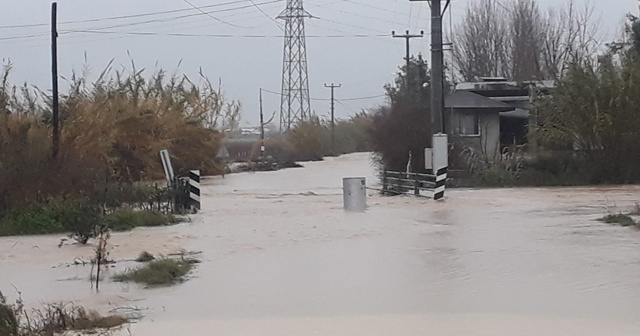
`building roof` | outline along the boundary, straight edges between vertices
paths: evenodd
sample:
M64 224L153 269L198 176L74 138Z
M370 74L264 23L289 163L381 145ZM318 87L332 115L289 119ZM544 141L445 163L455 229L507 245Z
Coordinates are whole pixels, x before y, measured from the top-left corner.
M529 117L529 110L521 108L515 108L515 110L500 113L500 116L503 117L514 118L518 118L525 119Z
M480 112L503 112L512 111L516 108L503 102L497 101L483 96L469 91L454 91L445 98L445 109L468 110L474 110Z
M507 81L494 79L492 80L483 79L478 82L464 82L456 84L456 90L482 91L489 90L504 90L505 88L518 89L527 88L530 84L538 88L538 89L547 90L555 88L555 80L537 80L517 82L513 81Z

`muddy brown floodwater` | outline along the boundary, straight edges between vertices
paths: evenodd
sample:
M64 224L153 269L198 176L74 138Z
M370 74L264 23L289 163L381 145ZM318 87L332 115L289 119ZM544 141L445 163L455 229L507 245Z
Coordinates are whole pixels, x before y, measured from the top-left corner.
M558 188L449 191L446 203L408 197L383 198L370 190L368 211L362 215L342 212L341 178L366 175L371 186L376 185L368 154L355 154L278 172L242 174L203 180L203 212L186 224L168 228L141 229L112 237L112 255L121 259L134 258L142 250L163 254L181 250L202 251L202 261L188 282L168 288L147 289L105 281L99 294L90 289L87 266L51 267L78 258L88 260L92 248L69 245L57 248L58 237L0 238L0 289L14 295L10 284L16 285L33 306L42 301L69 300L105 311L120 307L136 307L146 316L129 329L134 336L181 335L466 335L508 336L521 335L640 335L640 231L596 222L605 212L631 210L640 198L640 187ZM114 272L130 264L125 263L109 271Z

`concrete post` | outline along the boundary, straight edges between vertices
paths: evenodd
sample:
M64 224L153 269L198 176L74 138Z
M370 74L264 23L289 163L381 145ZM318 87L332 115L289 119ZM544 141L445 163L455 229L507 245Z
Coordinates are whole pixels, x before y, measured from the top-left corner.
M444 198L445 190L445 185L447 177L448 167L448 135L440 133L438 134L434 134L433 139L433 170L436 180L434 191L434 200L441 200Z

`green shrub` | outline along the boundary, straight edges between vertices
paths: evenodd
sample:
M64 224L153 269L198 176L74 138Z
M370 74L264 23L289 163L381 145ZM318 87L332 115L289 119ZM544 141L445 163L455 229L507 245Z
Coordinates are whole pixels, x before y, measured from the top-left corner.
M19 336L19 320L14 309L11 305L7 304L6 299L0 291L0 335L5 336Z
M114 281L123 282L129 282L131 281L148 285L153 286L174 284L183 280L186 275L190 272L197 261L192 259L181 259L177 260L173 259L161 259L150 262L144 266L118 274L113 277Z
M486 170L480 173L479 180L480 186L487 187L510 187L514 186L515 182L515 177L509 172L498 168Z
M45 203L34 205L21 209L12 211L0 220L0 236L21 235L32 235L58 233L70 233L73 238L84 244L95 235L96 227L102 222L101 209L84 201L71 200L51 199Z
M139 227L148 227L169 225L178 223L182 220L174 215L144 210L138 211L128 208L118 209L103 217L101 208L86 201L53 199L45 203L33 205L25 208L12 211L0 219L0 236L31 235L62 233L68 233L80 243L85 244L97 235L99 229L103 224L114 231L124 231Z
M143 205L155 200L159 196L163 196L162 191L157 185L141 182L137 182L135 183L110 183L103 186L96 187L91 197L92 201L110 208L115 208L126 204L135 205ZM160 201L168 201L168 197L164 196Z
M169 225L179 223L181 220L174 215L148 211L137 211L129 208L117 209L112 213L105 216L105 223L112 231L126 231L138 227L152 227Z

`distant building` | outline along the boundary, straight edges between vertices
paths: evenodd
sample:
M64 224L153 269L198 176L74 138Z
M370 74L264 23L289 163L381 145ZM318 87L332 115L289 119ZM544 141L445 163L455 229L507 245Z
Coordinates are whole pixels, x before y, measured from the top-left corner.
M554 81L540 81L510 82L503 78L481 78L480 82L459 83L445 101L445 120L447 133L451 135L453 147L461 150L468 147L480 152L490 160L498 159L504 146L527 143L528 126L536 119L531 112L533 108L533 100L536 94L548 94L555 86Z

